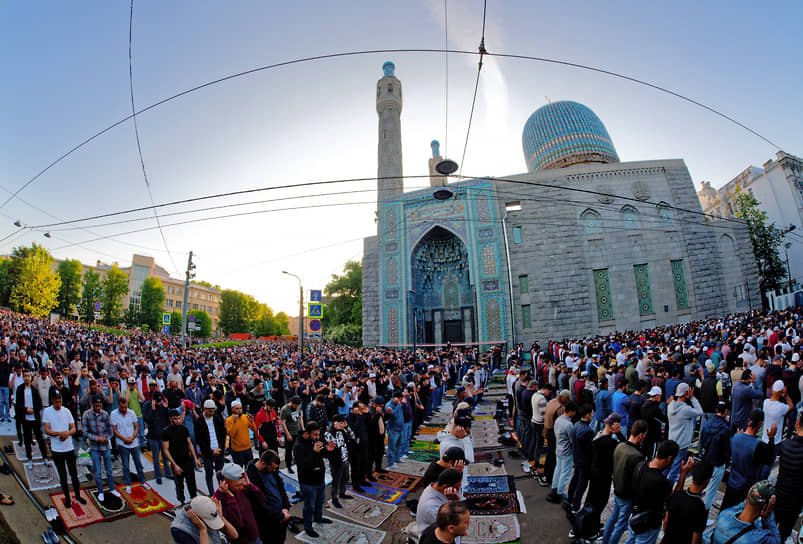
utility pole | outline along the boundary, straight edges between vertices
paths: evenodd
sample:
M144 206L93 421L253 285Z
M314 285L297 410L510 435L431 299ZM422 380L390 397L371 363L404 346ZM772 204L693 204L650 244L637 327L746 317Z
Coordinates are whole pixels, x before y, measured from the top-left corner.
M299 306L298 329L298 346L300 359L303 360L303 344L304 328L303 323L304 307L303 286L300 277L286 271L282 271L283 274L295 277L299 283Z
M189 255L187 269L185 279L182 308L181 340L182 347L186 347L185 340L187 328L187 315L188 293L191 279L195 277L195 273L194 272L195 266L192 261L193 256L193 252L190 250Z

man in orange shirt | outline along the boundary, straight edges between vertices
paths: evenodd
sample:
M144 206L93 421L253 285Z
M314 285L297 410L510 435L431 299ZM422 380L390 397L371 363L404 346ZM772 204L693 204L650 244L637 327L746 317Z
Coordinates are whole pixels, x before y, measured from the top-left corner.
M230 445L233 462L244 467L253 459L252 446L249 431L256 431L256 427L253 416L243 414L243 408L240 399L235 399L231 404L232 414L226 419L226 429L227 433L230 438Z

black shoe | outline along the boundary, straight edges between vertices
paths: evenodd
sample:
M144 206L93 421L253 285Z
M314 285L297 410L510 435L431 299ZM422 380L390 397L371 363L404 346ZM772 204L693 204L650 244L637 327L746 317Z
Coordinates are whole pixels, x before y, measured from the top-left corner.
M68 497L64 499L63 503L64 507L69 509L72 505L71 501L69 497Z
M310 530L305 530L306 535L312 538L316 538L320 537L320 534L315 531L314 529L308 529Z
M365 491L364 488L363 488L359 486L352 486L353 491L359 492L361 493ZM349 498L351 498L350 496Z
M554 488L553 491L545 497L545 500L553 504L560 504L563 500L561 496L555 492Z
M288 469L287 470L290 474L294 474L294 471L292 467L290 466L286 468Z
M368 475L367 474L366 479L372 482L377 482L376 478L372 475Z
M317 523L326 524L331 524L334 522L330 519L326 518L322 518L322 519L317 521Z
M380 473L384 474L388 472L386 469L380 468L375 471L376 473Z
M332 506L336 508L343 508L343 506L340 502L336 500L332 500Z
M338 498L348 500L350 500L354 498L350 495L346 494L340 494Z
M84 505L88 504L87 503L86 499L85 499L78 494L76 494L75 498L80 504Z

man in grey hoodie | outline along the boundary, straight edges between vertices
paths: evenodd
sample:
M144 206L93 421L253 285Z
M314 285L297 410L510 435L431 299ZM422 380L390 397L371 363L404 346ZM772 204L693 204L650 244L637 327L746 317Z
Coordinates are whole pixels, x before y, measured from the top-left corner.
M669 440L675 441L679 447L679 451L666 475L667 478L673 486L679 475L681 467L686 460L688 453L688 449L692 443L694 429L696 420L703 415L703 410L699 402L693 395L693 390L686 382L681 382L676 389L674 398L667 407L669 426Z

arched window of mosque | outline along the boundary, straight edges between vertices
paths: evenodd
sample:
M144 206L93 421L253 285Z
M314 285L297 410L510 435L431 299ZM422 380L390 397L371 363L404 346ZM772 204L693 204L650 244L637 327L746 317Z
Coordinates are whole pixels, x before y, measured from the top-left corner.
M457 284L454 282L450 282L445 285L444 290L444 306L447 308L457 308L460 306L459 295L459 290Z
M668 204L662 202L658 204L658 215L662 222L664 226L672 226L674 222L674 216L672 211Z
M633 206L625 205L621 210L621 215L625 230L626 229L633 230L639 228L638 211Z
M600 214L593 210L585 210L581 215L581 220L583 227L584 234L594 234L601 233L601 218Z
M395 211L391 209L386 213L385 230L385 239L392 239L396 238L397 224L397 215Z

